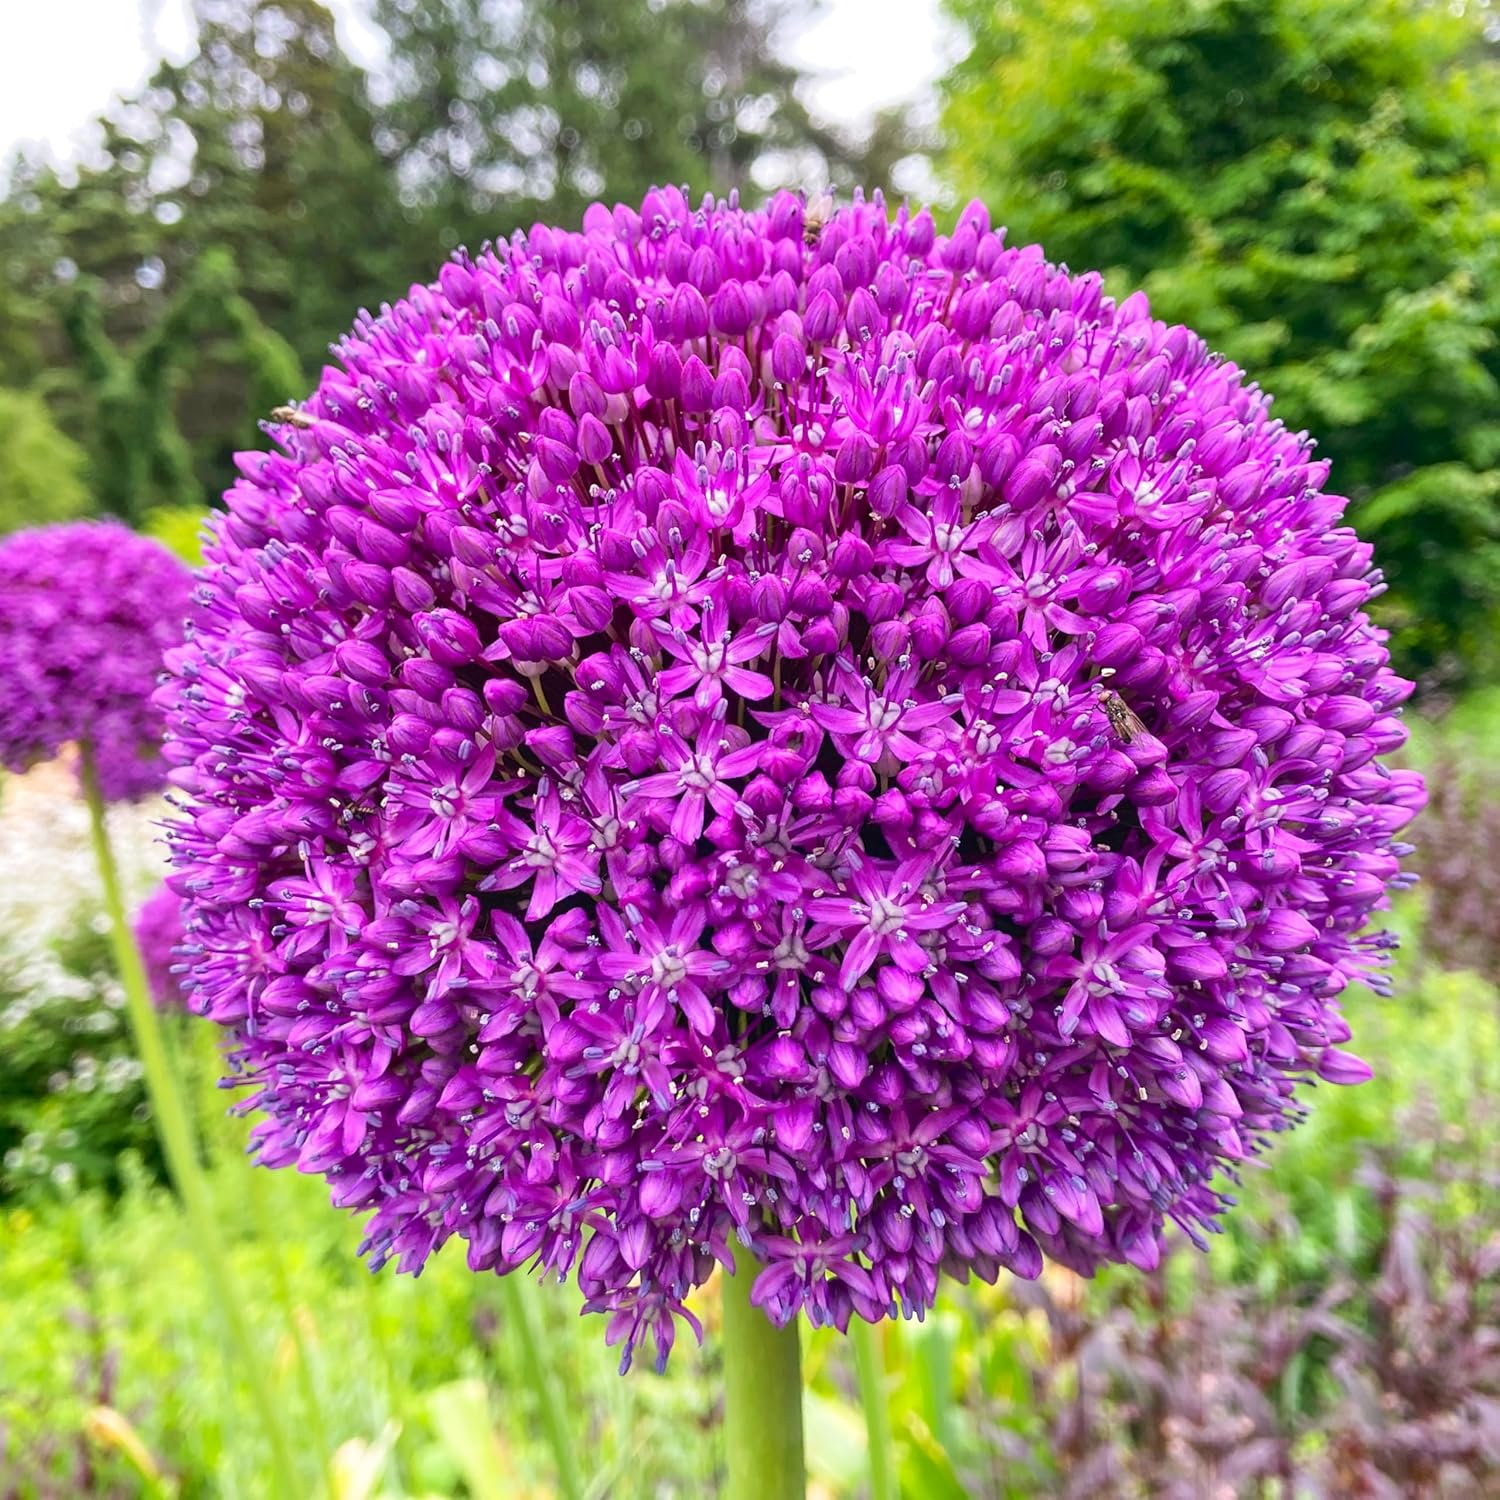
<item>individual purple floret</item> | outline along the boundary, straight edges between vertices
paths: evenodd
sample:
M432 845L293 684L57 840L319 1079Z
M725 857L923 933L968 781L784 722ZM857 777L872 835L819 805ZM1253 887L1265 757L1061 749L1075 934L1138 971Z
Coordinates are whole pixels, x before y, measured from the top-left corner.
M109 800L133 799L161 787L166 773L159 754L163 715L151 700L166 648L182 640L182 622L188 611L191 576L183 564L159 544L111 521L85 521L18 532L0 542L0 762L15 772L55 757L65 745L87 742L93 747L102 793Z
M146 973L151 998L160 1010L181 1010L187 1005L180 979L181 960L178 952L185 940L181 899L170 887L162 886L142 905L135 919L135 936Z
M1225 1204L1213 1181L1299 1117L1298 1084L1362 1079L1337 998L1351 981L1375 982L1389 939L1361 933L1398 876L1396 836L1424 799L1420 779L1375 759L1403 742L1400 681L1362 607L1381 587L1305 439L1269 417L1264 397L1193 335L1003 239L976 205L943 237L929 216L858 201L818 230L786 193L757 213L660 189L636 209L591 207L578 234L542 227L444 267L436 283L358 324L302 413L271 428L281 452L246 454L208 556L191 640L171 657L169 756L181 797L173 885L191 902L194 1003L234 1033L238 1069L254 1089L259 1160L327 1175L337 1204L370 1212L368 1254L413 1270L455 1233L476 1270L570 1272L626 1353L649 1334L664 1360L686 1295L742 1243L766 1262L754 1296L773 1318L837 1324L931 1307L940 1276L1157 1263L1167 1219L1199 1238Z

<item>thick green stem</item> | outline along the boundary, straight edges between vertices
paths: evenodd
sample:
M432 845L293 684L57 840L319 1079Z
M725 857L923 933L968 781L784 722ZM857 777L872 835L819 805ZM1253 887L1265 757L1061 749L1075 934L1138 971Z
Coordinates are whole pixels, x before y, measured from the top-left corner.
M878 1327L868 1323L856 1315L851 1319L849 1337L852 1342L860 1397L866 1422L872 1500L899 1500L899 1485L897 1480L887 1391L883 1348Z
M581 1500L584 1490L575 1444L569 1431L564 1398L551 1363L544 1355L542 1336L535 1306L532 1301L532 1287L521 1285L519 1273L510 1273L499 1278L507 1315L520 1345L528 1382L540 1406L542 1420L554 1460L556 1487L563 1500Z
M92 842L102 884L113 949L156 1126L171 1177L183 1203L195 1247L217 1303L230 1346L226 1352L248 1385L269 1441L278 1494L289 1496L304 1494L288 1438L243 1312L243 1303L232 1278L188 1112L167 1056L160 1020L151 1001L144 968L123 904L118 871L108 837L104 806L91 748L82 748L81 779L90 816Z
M805 1479L799 1337L796 1320L779 1330L750 1299L751 1286L760 1267L745 1249L738 1250L738 1273L722 1278L725 1398L726 1500L805 1500Z

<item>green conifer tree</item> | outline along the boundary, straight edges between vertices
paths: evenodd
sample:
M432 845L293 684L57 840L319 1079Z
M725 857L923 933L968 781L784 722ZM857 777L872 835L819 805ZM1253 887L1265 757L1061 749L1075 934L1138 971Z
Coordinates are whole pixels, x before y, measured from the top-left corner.
M120 348L106 334L97 285L89 278L74 285L64 308L64 327L73 346L82 380L92 398L93 472L99 506L138 524L153 507L200 506L204 498L194 467L192 450L179 425L176 407L179 384L201 354L204 338L223 329L234 341L238 365L244 371L253 413L260 415L300 392L303 382L296 356L284 340L267 328L238 289L236 268L227 249L207 252L158 319L127 351Z
M1144 286L1159 316L1189 323L1261 381L1289 426L1314 433L1392 585L1380 609L1395 631L1401 665L1433 684L1485 670L1500 603L1500 75L1483 35L1483 10L1395 0L946 0L975 43L945 82L946 176L958 194L983 197L1015 241L1040 241L1054 259L1109 270L1116 289Z

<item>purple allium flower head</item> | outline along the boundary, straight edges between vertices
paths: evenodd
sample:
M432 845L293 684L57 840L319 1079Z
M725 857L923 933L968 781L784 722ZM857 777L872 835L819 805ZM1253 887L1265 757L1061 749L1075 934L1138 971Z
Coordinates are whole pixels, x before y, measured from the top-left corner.
M56 756L65 744L87 741L94 747L102 793L111 800L135 798L162 786L165 770L159 753L163 715L152 699L165 648L181 641L192 580L186 567L159 544L111 521L86 521L17 532L0 543L0 761L16 772Z
M257 1086L259 1159L328 1176L336 1203L371 1212L367 1251L412 1269L456 1233L474 1268L572 1273L627 1355L649 1333L664 1358L686 1295L742 1242L766 1262L753 1294L772 1318L835 1323L930 1307L940 1273L1036 1275L1045 1254L1084 1273L1109 1260L1154 1266L1167 1218L1197 1235L1225 1205L1212 1182L1298 1116L1299 1083L1357 1080L1338 993L1379 966L1387 939L1360 935L1399 873L1392 840L1422 802L1421 782L1376 760L1404 739L1382 636L1360 610L1380 584L1309 446L1191 332L1003 240L976 205L943 237L929 215L857 201L817 232L789 194L758 214L661 189L635 208L590 208L580 234L542 228L444 267L436 283L356 325L298 421L273 428L280 452L247 454L209 553L193 639L171 659L169 754L183 798L173 881L193 909L197 1004L236 1034L238 1067Z
M135 937L146 972L151 998L159 1009L172 1010L186 1008L186 1000L180 981L182 961L179 955L185 941L181 898L169 886L161 886L139 909L135 922Z

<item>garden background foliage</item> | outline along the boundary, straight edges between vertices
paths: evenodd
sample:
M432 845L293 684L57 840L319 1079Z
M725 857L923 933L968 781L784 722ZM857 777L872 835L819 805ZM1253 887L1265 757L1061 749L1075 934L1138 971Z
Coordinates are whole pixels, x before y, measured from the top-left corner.
M1500 75L1477 9L1374 0L1129 0L1107 5L1050 0L951 0L951 9L972 27L976 46L944 82L945 176L959 191L984 197L997 221L1071 265L1107 268L1115 288L1145 288L1159 316L1186 322L1256 376L1289 426L1313 432L1392 582L1386 613L1407 670L1450 684L1483 669L1500 593L1500 350L1495 341L1500 312Z

